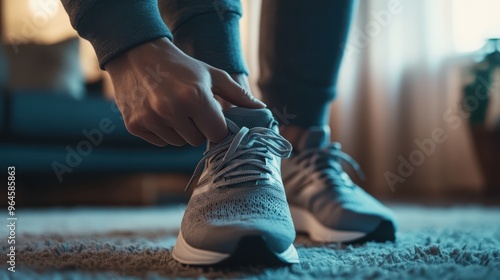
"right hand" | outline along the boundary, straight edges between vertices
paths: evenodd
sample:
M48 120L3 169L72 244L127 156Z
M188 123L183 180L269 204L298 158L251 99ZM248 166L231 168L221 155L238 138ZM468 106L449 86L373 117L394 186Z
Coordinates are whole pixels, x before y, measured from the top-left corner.
M187 143L197 147L207 140L217 143L229 135L220 103L214 98L214 94L234 105L251 108L264 108L265 104L255 98L246 90L239 85L225 72L186 55L165 38L147 42L131 49L109 61L105 66L111 77L115 91L115 100L122 114L127 129L130 133L158 146L174 145L181 146Z

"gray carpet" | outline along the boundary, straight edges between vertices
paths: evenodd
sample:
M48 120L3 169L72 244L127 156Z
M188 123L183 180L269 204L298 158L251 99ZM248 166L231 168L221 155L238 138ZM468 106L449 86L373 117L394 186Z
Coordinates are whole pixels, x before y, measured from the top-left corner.
M16 273L6 272L6 237L0 240L2 250L0 279L145 279L186 278L207 279L215 278L260 279L326 279L330 278L371 279L500 279L500 208L464 207L440 208L428 208L417 206L393 205L401 224L397 242L384 244L369 243L363 246L346 246L314 244L304 236L299 236L295 242L302 262L294 266L273 268L259 267L245 267L234 269L207 269L184 266L174 261L170 255L182 214L182 207L129 209L75 209L27 210L18 212L17 253ZM2 236L8 236L4 225L1 230Z

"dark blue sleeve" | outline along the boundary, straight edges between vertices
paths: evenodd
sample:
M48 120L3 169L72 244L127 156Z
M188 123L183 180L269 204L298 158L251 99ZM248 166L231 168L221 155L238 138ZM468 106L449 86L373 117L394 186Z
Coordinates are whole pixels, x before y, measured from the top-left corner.
M172 34L163 21L160 15L158 7L157 0L61 0L70 18L72 26L77 30L79 35L91 42L96 52L100 65L101 69L105 69L105 64L113 57L131 48L147 41L163 37L166 37L172 40Z

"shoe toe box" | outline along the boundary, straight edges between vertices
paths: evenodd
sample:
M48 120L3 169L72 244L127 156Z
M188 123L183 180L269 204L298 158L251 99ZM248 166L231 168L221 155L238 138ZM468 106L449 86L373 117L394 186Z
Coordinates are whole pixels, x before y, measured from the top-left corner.
M371 232L375 230L382 223L391 223L395 231L397 227L396 216L392 211L363 190L359 186L337 190L332 194L334 198L326 196L319 199L311 206L311 210L322 224L333 229L346 231Z
M269 248L279 253L285 251L295 239L295 233L289 209L283 192L268 187L257 192L251 189L229 190L232 194L224 193L207 197L200 196L190 199L182 224L182 231L184 238L191 246L200 249L224 253L230 253L234 251L242 238L249 236L260 236L268 244Z

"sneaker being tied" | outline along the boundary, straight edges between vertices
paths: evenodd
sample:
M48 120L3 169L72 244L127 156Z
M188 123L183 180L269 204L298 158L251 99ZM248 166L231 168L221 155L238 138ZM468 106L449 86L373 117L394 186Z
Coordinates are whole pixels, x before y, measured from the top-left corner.
M186 209L173 253L173 258L184 264L209 265L230 262L269 262L296 263L300 260L294 246L295 232L282 181L280 167L281 158L288 157L291 152L291 144L277 133L277 123L268 109L248 109L236 107L225 111L229 136L219 144L210 143L189 184L194 190Z

